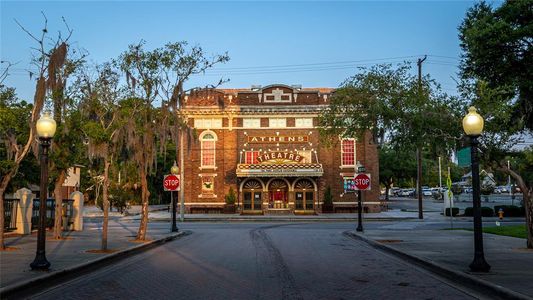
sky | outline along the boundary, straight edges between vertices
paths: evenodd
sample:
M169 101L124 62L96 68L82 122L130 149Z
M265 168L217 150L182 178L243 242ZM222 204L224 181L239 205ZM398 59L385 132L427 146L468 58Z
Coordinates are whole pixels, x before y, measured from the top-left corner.
M187 41L192 45L201 45L209 55L227 52L230 58L228 63L216 67L204 75L195 76L187 83L188 87L201 86L217 82L222 77L231 80L222 87L229 88L248 88L252 85L267 85L277 83L307 87L337 87L348 77L356 73L358 67L381 63L396 63L406 60L414 62L418 58L429 55L423 66L423 74L429 74L441 84L444 91L455 94L460 51L457 29L473 1L425 1L362 2L356 1L334 2L281 2L262 2L242 1L238 2L116 1L2 1L0 5L1 15L0 60L16 63L5 83L16 88L19 97L29 100L33 99L34 83L29 77L28 70L36 69L29 64L32 56L31 48L38 45L17 24L15 20L38 37L45 22L41 12L46 15L50 37L55 37L58 31L67 32L62 17L73 31L70 40L77 49L86 49L90 62L101 63L116 58L130 45L145 39L148 50L159 47L169 42Z

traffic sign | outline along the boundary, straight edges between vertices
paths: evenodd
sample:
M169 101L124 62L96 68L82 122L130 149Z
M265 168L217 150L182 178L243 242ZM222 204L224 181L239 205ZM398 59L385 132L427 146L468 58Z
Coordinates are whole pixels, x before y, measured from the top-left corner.
M371 188L371 175L366 173L359 173L358 175L357 173L354 179L355 190L370 190Z
M171 174L172 175L165 175L163 182L164 190L167 191L179 191L180 189L180 176Z

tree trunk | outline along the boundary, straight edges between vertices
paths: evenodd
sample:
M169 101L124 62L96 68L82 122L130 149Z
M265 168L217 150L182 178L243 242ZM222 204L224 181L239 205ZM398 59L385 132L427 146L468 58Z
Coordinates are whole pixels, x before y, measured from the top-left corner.
M54 239L62 239L62 221L63 211L62 202L63 198L62 191L62 187L66 177L66 170L61 170L57 179L55 183L54 193L55 203L55 210L54 233ZM42 201L46 201L46 199L41 199ZM40 195L43 195L42 190Z
M4 199L8 184L15 173L16 169L11 169L2 179L0 183L0 237L0 251L5 250L4 235L4 225L5 221L4 214Z
M104 164L104 171L103 194L103 218L102 233L102 237L101 250L107 250L108 230L108 226L109 204L108 193L109 179L108 177L110 161L106 157Z
M532 249L533 249L533 188L528 190L526 195L526 191L523 191L523 196L524 204L526 215L527 239L527 248Z
M146 176L146 172L143 165L141 166L140 171L141 178L142 200L141 221L136 239L144 241L146 238L147 227L148 221L148 201L149 197L148 184Z
M422 147L419 146L417 149L417 187L418 207L418 217L419 219L423 219L423 208L422 187Z
M515 180L517 184L520 188L523 194L523 199L526 217L527 239L527 248L533 249L533 183L530 183L530 187L527 186L525 181L519 174L505 166L500 166L499 169L512 176Z

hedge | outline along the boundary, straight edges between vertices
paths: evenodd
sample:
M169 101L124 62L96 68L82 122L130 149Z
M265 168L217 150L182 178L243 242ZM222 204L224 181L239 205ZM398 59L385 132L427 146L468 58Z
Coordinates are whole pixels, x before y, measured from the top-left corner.
M490 217L494 216L494 211L492 208L488 207L481 207L481 215L484 217ZM473 208L471 207L467 207L466 209L465 207L464 215L467 216L473 216Z
M453 217L454 216L458 215L459 212L459 208L458 207L453 207L452 210ZM445 214L446 216L450 216L450 209L449 207L445 209Z
M504 213L504 217L521 217L525 216L525 209L526 208L512 205L496 205L498 206L494 206L494 212L497 214L499 212L500 208L502 209Z

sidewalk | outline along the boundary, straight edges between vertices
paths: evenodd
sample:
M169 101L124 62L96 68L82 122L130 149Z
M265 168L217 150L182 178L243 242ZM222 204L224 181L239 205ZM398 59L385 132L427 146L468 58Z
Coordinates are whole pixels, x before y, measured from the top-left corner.
M265 221L283 222L298 221L352 221L357 220L357 213L327 213L329 214L305 215L297 215L291 214L281 215L252 215L230 214L185 214L184 218L186 222L203 221ZM376 213L367 213L363 214L363 219L369 221L407 220L418 218L418 213L412 212L406 212L398 210L390 210L386 212ZM171 218L171 213L164 210L160 211L153 211L149 212L149 221L169 221ZM140 215L124 216L120 219L126 221L140 219ZM180 216L178 211L175 216L179 220Z
M533 298L533 250L526 248L526 240L517 238L488 234L484 234L484 248L486 261L492 266L490 273L484 274L470 272L468 267L474 256L473 232L462 230L368 230L363 233L351 232L363 239L370 239L370 243L388 247L408 255L459 273L472 276L494 285L503 287Z
M35 256L37 241L36 231L31 235L6 237L6 246L16 249L0 252L0 291L4 291L7 286L7 290L15 285L40 279L75 268L80 265L98 261L104 257L116 256L120 254L141 248L145 245L174 237L176 233L169 232L168 228L151 228L149 223L147 235L147 242L132 242L136 235L138 226L127 225L116 220L110 220L108 232L108 249L113 250L106 253L91 253L86 250L99 250L101 245L101 230L99 224L87 224L82 232L75 231L67 232L62 235L67 239L59 240L50 239L50 231L46 241L46 256L51 265L50 271L46 272L40 271L32 271L29 266Z

